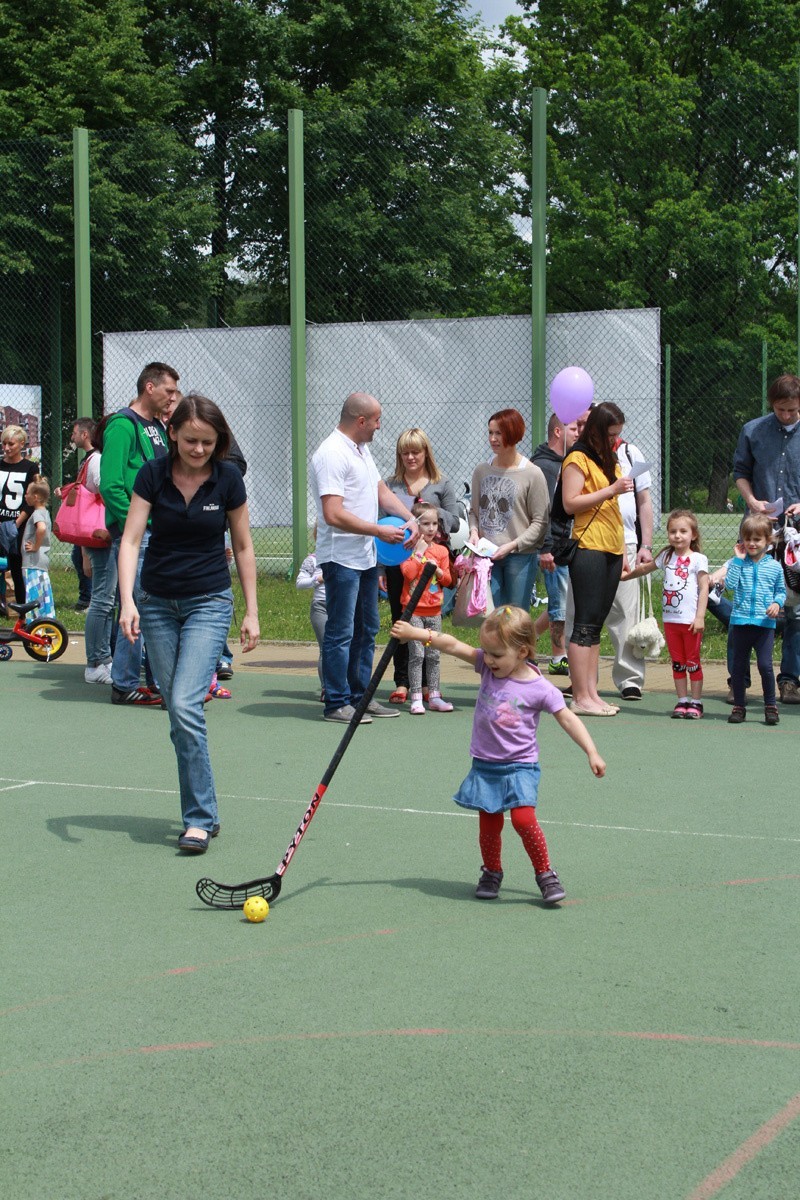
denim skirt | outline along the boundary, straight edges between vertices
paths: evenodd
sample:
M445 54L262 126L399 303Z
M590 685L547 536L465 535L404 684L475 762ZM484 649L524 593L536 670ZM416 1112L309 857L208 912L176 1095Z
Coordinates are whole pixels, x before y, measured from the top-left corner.
M499 763L473 758L470 772L453 798L460 807L492 813L502 812L517 807L536 807L540 770L539 763Z

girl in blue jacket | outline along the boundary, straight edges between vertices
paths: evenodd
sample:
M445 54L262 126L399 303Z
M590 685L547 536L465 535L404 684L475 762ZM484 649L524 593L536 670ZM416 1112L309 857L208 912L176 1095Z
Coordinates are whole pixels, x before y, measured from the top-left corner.
M787 598L782 566L766 554L773 537L772 521L764 515L752 515L745 518L740 529L740 539L735 548L735 557L729 564L725 587L734 593L729 632L733 654L731 676L734 704L728 721L735 725L746 720L746 679L751 650L755 649L758 669L761 677L765 708L765 723L770 726L779 724L773 663L773 649L776 619Z

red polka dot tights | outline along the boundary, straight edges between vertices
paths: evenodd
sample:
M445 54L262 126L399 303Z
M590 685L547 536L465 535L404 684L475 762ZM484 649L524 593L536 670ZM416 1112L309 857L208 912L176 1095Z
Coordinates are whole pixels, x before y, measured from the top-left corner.
M544 834L537 820L535 808L526 806L513 808L509 810L512 825L519 836L537 874L548 871L550 867L547 845ZM501 849L504 813L488 813L481 811L479 815L479 842L484 868L493 871L501 871Z

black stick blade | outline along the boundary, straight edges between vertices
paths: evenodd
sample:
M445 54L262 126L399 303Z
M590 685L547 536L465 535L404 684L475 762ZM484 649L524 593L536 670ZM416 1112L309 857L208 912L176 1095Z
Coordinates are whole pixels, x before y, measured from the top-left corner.
M261 896L270 903L278 897L281 887L282 879L280 875L275 874L269 877L254 880L236 885L227 885L216 882L208 878L201 878L196 885L196 892L201 901L209 907L228 910L241 909L248 898L254 896Z

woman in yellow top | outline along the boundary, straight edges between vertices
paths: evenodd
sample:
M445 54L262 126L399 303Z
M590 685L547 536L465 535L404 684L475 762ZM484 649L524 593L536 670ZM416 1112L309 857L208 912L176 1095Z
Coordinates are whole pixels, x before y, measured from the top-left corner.
M597 690L601 630L610 610L621 575L624 553L623 523L617 500L619 494L634 490L634 480L621 477L614 447L623 430L624 415L615 403L605 402L593 407L579 439L564 459L561 478L563 508L574 518L573 537L580 543L568 570L576 609L568 650L568 660L573 693L572 711L584 715L613 716L619 711L618 707L604 703Z

